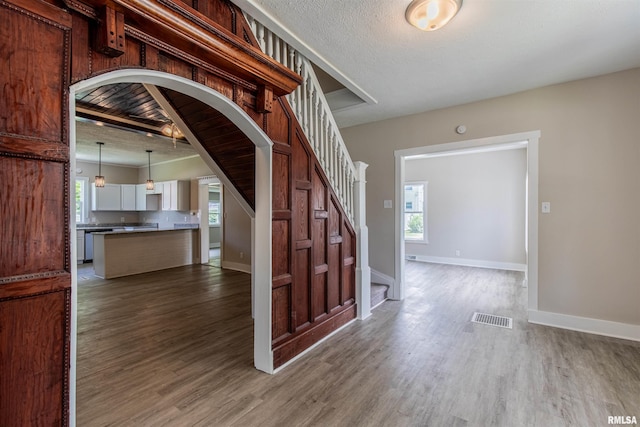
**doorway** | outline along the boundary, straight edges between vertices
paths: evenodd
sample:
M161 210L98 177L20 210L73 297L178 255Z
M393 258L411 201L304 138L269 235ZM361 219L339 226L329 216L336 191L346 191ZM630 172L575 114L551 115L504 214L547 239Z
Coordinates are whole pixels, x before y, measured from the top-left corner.
M141 83L170 89L200 101L217 110L240 130L255 146L255 209L248 212L251 216L251 231L252 273L258 268L263 274L251 276L252 302L254 318L254 365L258 369L269 373L273 373L273 354L271 350L271 213L271 141L249 116L228 98L216 91L187 79L161 72L139 69L126 69L106 73L75 84L70 87L69 105L70 131L70 151L75 154L76 128L75 130L76 93L108 84L119 83ZM72 281L71 293L70 392L70 411L75 414L76 387L77 331L77 287L78 283L77 260L76 218L72 211L70 216ZM219 169L203 146L187 131L187 138L213 172ZM76 165L75 156L71 156L70 194L75 194L75 173ZM188 129L176 113L174 117L177 125L182 129ZM230 191L235 191L230 181L227 186ZM224 181L224 174L220 173L219 177Z
M404 189L406 160L412 157L419 156L485 152L513 148L525 148L527 160L526 185L526 198L525 221L526 225L525 242L525 252L526 264L524 285L528 286L528 310L537 310L538 300L538 214L537 210L538 198L538 143L540 136L540 131L529 132L450 143L420 147L395 151L396 174L395 179L396 206L405 206L405 195ZM403 300L406 293L405 268L404 211L397 208L395 215L395 279L390 290L391 299Z
M223 194L223 186L219 183L208 183L208 217L209 239L209 264L215 267L221 267L221 263L224 231L223 216L224 211L222 194Z

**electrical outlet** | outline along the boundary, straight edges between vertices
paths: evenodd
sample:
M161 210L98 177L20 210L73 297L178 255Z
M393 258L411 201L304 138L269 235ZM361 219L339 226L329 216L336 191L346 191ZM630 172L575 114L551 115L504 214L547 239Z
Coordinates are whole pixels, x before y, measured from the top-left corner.
M241 252L239 254L240 259L243 259L244 258L244 254L245 253Z
M461 251L460 250L456 250L455 253L455 255L459 257L461 255Z
M121 217L120 219L121 223L124 223L125 221L125 217Z

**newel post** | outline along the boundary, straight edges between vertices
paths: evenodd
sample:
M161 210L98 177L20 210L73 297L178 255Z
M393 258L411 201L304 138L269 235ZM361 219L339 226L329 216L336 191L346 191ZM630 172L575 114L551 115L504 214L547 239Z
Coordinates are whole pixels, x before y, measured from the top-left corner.
M371 271L369 266L368 243L368 228L366 224L366 170L368 164L361 162L353 162L356 169L356 179L354 183L354 204L356 239L356 286L357 318L361 320L365 319L371 315Z

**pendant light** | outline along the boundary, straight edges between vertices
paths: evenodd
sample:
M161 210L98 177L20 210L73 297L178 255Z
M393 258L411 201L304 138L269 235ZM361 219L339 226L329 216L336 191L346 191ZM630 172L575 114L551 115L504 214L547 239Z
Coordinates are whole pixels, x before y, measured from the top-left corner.
M185 136L184 135L180 130L175 123L171 122L171 124L166 124L161 128L161 132L166 136L172 138L174 148L176 148L176 138L182 138Z
M150 159L150 155L152 152L152 150L146 150L146 151L148 154L148 179L146 182L146 189L149 190L153 190L154 188L154 182L151 178Z
M102 147L104 144L104 142L96 142L97 145L98 143L99 149L99 172L97 176L95 176L95 187L96 187L100 188L105 186L105 179L101 172L101 151Z

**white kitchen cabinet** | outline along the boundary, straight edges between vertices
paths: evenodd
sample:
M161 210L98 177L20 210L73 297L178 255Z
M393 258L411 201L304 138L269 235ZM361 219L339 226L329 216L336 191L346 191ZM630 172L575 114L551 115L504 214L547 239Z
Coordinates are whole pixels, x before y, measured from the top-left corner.
M121 192L121 210L126 211L136 211L136 184L120 184Z
M77 242L76 246L77 252L77 262L78 264L82 263L84 259L85 247L85 231L83 230L78 230L76 231L77 237Z
M156 182L154 191L158 192L161 196L161 202L160 206L163 211L188 211L190 208L190 181L186 181L170 180L172 181Z
M117 211L121 210L121 189L119 184L107 184L103 187L96 187L94 183L91 186L91 207L92 211Z
M162 182L157 184L162 186L161 196L162 200L162 210L165 211L176 210L172 208L172 199L174 192L172 188L171 182ZM177 191L177 187L176 189L175 191Z
M152 211L159 210L160 207L159 202L159 194L149 194L145 184L136 184L136 211Z

